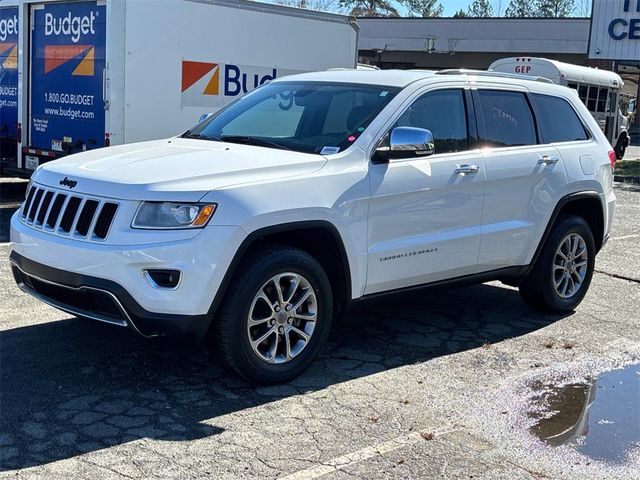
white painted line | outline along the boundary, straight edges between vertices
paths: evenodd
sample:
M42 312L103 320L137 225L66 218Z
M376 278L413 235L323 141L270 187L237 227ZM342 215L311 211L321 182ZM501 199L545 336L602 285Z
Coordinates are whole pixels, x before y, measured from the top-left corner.
M314 479L336 471L341 470L351 465L367 460L376 456L381 455L409 446L426 441L425 436L432 435L434 439L439 436L459 430L454 428L450 428L437 431L429 430L415 431L400 437L355 451L342 456L327 460L318 465L301 470L281 478L281 480L303 480Z
M631 234L629 235L617 237L612 237L611 240L623 240L627 239L640 237L640 234Z

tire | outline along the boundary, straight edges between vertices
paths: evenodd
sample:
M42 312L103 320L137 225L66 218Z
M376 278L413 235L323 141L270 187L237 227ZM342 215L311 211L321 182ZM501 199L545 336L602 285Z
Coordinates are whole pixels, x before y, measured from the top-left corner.
M575 309L583 299L587 292L593 275L595 259L595 244L592 232L588 224L582 217L567 215L559 218L550 233L535 264L530 272L522 281L519 286L520 294L526 303L537 310L550 313L566 313ZM578 238L582 240L586 255L575 255L575 262L571 263L572 256L571 252L573 245L580 244ZM557 253L558 249L568 259L569 263L565 262L561 255ZM583 250L579 245L573 253L579 253ZM561 266L563 261L567 266ZM572 286L577 289L573 292Z
M619 139L615 148L616 159L618 160L622 160L623 159L626 152L626 149L629 143L629 139L626 135L625 137Z
M331 325L333 303L331 285L325 272L317 260L304 251L286 246L273 245L256 251L243 263L234 277L225 296L222 307L213 331L212 340L222 356L224 364L252 383L263 385L286 383L301 374L313 361L326 341ZM280 303L276 279L285 300L293 292L290 302ZM297 307L286 312L287 305ZM256 342L266 335L263 341ZM315 315L315 321L309 321Z

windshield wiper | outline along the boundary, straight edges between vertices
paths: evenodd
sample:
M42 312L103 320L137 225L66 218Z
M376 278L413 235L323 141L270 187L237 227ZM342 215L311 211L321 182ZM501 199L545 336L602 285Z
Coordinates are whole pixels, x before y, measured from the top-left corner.
M291 151L292 149L278 143L262 139L257 137L237 135L222 135L219 140L232 143L237 143L250 145L261 146L280 149L287 150Z
M193 133L189 130L183 134L181 138L200 139L214 141L222 141L221 138L214 136L209 136L198 133Z

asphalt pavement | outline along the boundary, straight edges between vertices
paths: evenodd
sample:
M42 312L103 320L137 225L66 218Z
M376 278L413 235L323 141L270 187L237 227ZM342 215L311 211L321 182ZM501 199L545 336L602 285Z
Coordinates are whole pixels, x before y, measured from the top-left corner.
M566 479L640 478L638 456L615 468L589 459L564 454L531 438L513 403L528 380L587 366L595 373L608 362L628 362L640 359L640 187L617 185L618 204L612 238L599 255L591 288L585 300L574 313L564 316L536 314L521 301L516 290L496 282L464 288L425 291L380 299L357 306L333 328L327 348L309 370L289 385L255 389L224 370L203 346L172 338L143 340L129 331L73 317L49 307L22 293L14 284L8 268L8 244L0 244L0 368L0 478L17 478L310 478L407 478Z

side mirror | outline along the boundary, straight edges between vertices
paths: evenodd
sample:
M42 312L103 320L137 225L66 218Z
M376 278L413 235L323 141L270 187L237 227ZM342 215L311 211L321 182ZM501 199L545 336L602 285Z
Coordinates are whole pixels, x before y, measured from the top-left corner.
M203 122L207 119L213 114L212 112L208 112L201 115L198 121L198 124Z
M433 155L435 151L433 136L430 130L413 127L396 127L391 132L389 136L388 145L382 145L377 148L375 155L378 159L382 160L403 159Z

